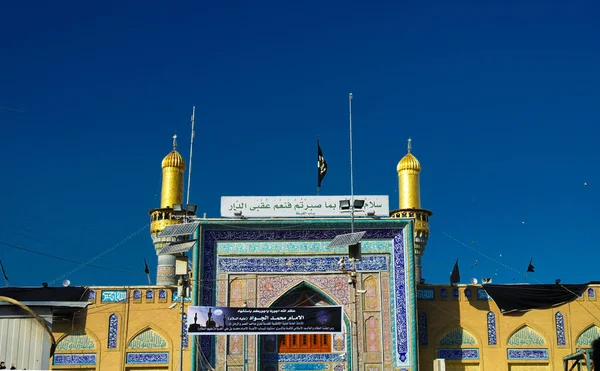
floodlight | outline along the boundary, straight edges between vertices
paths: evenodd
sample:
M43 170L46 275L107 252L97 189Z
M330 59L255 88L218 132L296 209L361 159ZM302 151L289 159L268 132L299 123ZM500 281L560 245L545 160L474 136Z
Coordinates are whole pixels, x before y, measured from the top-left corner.
M365 203L365 201L363 200L354 200L354 209L359 209L359 210L363 208Z
M340 210L349 210L350 208L350 200L340 200L339 202Z
M195 214L197 210L197 205L193 204L187 204L186 208L187 212L192 213L190 214Z
M348 246L349 256L350 259L354 259L355 261L359 261L361 258L361 244L359 241L358 243L352 244Z
M173 204L173 211L176 212L182 212L183 210L183 205L181 204Z

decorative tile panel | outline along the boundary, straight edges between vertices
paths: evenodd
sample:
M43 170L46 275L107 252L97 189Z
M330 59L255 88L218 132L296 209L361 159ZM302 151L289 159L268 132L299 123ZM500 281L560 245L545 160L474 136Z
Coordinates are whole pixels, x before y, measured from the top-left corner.
M60 351L77 350L90 350L95 348L96 346L95 342L85 333L72 333L63 338L57 345L56 350Z
M467 331L460 327L455 327L455 328L446 333L440 340L438 345L449 346L473 345L477 344L475 338Z
M507 351L507 356L508 360L548 360L549 356L548 349L542 348L544 349L536 349L508 348Z
M125 290L103 290L101 293L101 302L125 302L127 299L127 291Z
M321 291L332 298L338 303L348 307L349 301L349 286L347 282L348 278L343 275L323 275L317 276L313 275L307 276L282 276L270 276L258 278L258 290L261 294L258 300L258 307L269 307L273 300L280 297L301 283L306 283L315 285Z
M187 321L187 314L183 314L182 332L183 338L182 340L184 349L185 348L188 348L189 344L189 339L187 325L186 327Z
M465 297L467 298L471 298L472 296L472 290L470 288L466 288L464 291Z
M127 352L126 357L126 364L169 364L169 352Z
M118 317L116 314L112 314L109 316L108 337L108 348L111 349L116 349L117 347L118 329Z
M592 288L588 288L587 292L588 296L588 298L595 298L595 290Z
M299 364L282 364L278 367L280 371L321 371L330 370L330 365L322 363L303 363Z
M129 343L128 347L132 349L162 349L167 347L167 342L162 337L162 336L152 329L148 329L137 335L134 339L132 339Z
M596 325L590 327L581 334L578 338L576 344L578 346L584 346L589 347L593 341L594 340L600 337L600 327L599 329Z
M146 292L145 296L147 301L152 301L154 298L154 290L148 289Z
M516 332L510 337L508 341L508 345L514 346L533 345L544 345L545 341L541 335L531 328L527 326L524 326Z
M96 297L96 291L94 290L89 290L88 295L88 300L90 301L94 301L95 303Z
M167 293L165 289L161 289L159 292L158 299L160 301L166 301L167 297Z
M238 269L242 268L257 271L258 266L265 267L264 261L255 263L225 261L221 259L234 259L224 257L219 260L216 249L217 241L243 242L308 241L329 241L337 235L350 232L346 226L338 228L339 222L320 222L321 226L326 225L337 229L301 229L300 225L292 229L254 230L225 228L209 223L202 230L202 239L203 243L200 249L202 255L203 269L198 279L204 282L212 282L212 287L206 287L202 290L199 305L214 305L216 299L217 289L216 281L218 269ZM358 265L358 269L387 270L392 272L390 287L394 287L392 306L395 310L396 315L395 320L390 322L394 335L392 342L395 356L394 363L401 367L407 362L409 346L411 339L408 330L407 315L409 310L411 314L413 309L409 307L406 291L414 291L413 287L406 288L407 275L405 264L403 226L398 228L398 224L394 222L368 222L373 229L367 229L363 240L393 239L392 250L389 258L384 256L366 256L362 263L372 265L368 267ZM306 272L324 271L337 272L337 263L339 257L325 257L330 260L311 262L317 265ZM291 257L287 261L283 258L277 262L275 271L271 265L260 271L288 273L303 272L302 270L289 268L294 264ZM205 355L213 363L215 358L213 337L204 336L199 339L201 348ZM375 229L375 225L382 225L382 229ZM253 273L253 272L238 271L242 273ZM308 259L318 259L309 256ZM285 225L287 221L279 224ZM413 349L410 354L415 354Z
M378 284L378 280L375 275L371 275L365 279L363 283L363 288L366 292L363 297L364 299L364 311L376 311L380 310L380 300L381 296L379 293Z
M343 354L329 353L300 354L289 354L275 353L273 354L266 354L262 356L264 361L269 362L289 363L300 362L344 362L345 360Z
M365 331L366 345L365 343L366 352L368 352L380 354L381 350L381 337L380 322L377 317L374 316L365 321Z
M218 268L220 272L227 273L235 273L239 272L250 273L274 273L305 272L309 273L320 272L339 272L339 256L321 257L291 257L276 257L238 258L220 257L218 260ZM361 261L356 264L358 271L380 271L388 269L387 256L367 256L363 255Z
M142 290L136 289L133 292L133 300L136 301L141 301L142 296L141 291Z
M434 291L433 287L432 289L418 289L417 292L417 299L420 300L434 300L435 298Z
M488 345L497 345L496 321L496 317L494 313L490 311L487 315L487 325L488 341Z
M557 344L559 346L566 346L566 338L564 324L564 316L561 312L557 312L555 315L556 328Z
M314 255L314 253L322 253L326 251L330 254L347 254L347 247L341 246L333 248L329 248L329 241L320 242L318 241L310 241L309 243L302 241L289 241L278 243L276 247L272 243L266 242L233 242L226 241L222 242L217 242L217 247L218 255L242 255L246 256L255 254L262 255L267 255L275 253L280 254L292 254L296 255L300 250L303 254L310 255ZM377 241L361 241L361 250L363 254L368 254L389 253L392 247L392 240L381 240Z
M53 358L53 365L60 366L69 366L96 365L96 354L55 354Z
M427 313L423 312L419 312L418 315L418 331L419 345L428 345Z
M440 297L446 298L448 295L448 290L445 288L441 288L440 291Z
M459 289L457 288L453 288L452 291L452 296L455 298L459 298Z
M438 350L438 358L442 358L448 360L479 360L480 357L478 348L443 348Z
M491 298L485 290L486 289L478 289L477 292L477 299L480 300L491 300Z

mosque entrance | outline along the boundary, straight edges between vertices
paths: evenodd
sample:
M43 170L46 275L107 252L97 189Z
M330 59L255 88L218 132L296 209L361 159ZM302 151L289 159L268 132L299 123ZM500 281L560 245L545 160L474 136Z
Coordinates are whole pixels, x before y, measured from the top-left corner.
M336 361L344 350L344 346L339 344L335 348L333 343L337 340L338 344L343 342L343 336L327 334L287 334L283 335L263 335L259 337L260 349L260 371L273 371L283 369L296 369L291 364L300 364L311 369L320 369L339 370L346 369L346 365ZM307 285L300 285L280 298L272 307L317 306L328 306L334 304L323 295Z

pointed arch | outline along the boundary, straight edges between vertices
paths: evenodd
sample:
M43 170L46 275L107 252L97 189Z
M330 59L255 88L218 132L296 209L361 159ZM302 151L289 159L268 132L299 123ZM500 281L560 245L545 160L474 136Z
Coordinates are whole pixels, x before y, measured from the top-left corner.
M597 324L592 324L587 327L577 335L576 346L582 346L587 347L591 346L591 342L596 339L600 337L600 328Z
M172 343L166 332L154 324L146 324L131 337L127 340L127 348L132 349L166 349L170 348Z
M371 274L363 279L363 289L367 292L363 295L364 305L364 310L371 311L376 311L380 309L380 298L378 286L378 278L375 274Z
M507 345L512 346L536 346L547 345L546 337L537 329L534 328L528 324L522 324L508 336L507 341Z
M442 336L440 336L438 342L437 342L439 346L474 346L479 344L479 342L472 333L459 325L457 325L445 330Z
M81 328L77 328L67 333L66 333L58 340L56 350L60 352L61 351L93 350L98 348L99 341L97 337L89 331Z
M288 295L294 292L298 292L301 288L307 288L310 290L314 291L325 299L326 303L330 305L339 305L333 298L333 296L329 294L320 288L316 287L313 283L303 280L288 288L284 293L270 302L267 307L273 307L278 305L285 300Z

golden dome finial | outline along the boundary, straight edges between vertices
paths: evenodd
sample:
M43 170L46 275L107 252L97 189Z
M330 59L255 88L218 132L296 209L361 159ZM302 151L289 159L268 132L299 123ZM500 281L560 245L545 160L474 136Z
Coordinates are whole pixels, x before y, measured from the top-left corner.
M175 133L173 136L173 149L175 150L177 146L177 141L176 143L177 136Z
M398 164L397 168L397 172L400 172L404 170L408 170L420 172L421 168L420 164L416 157L411 153L412 147L412 140L409 136L408 143L408 153L402 158Z
M408 141L408 153L410 153L412 148L411 144L412 140L409 136Z

